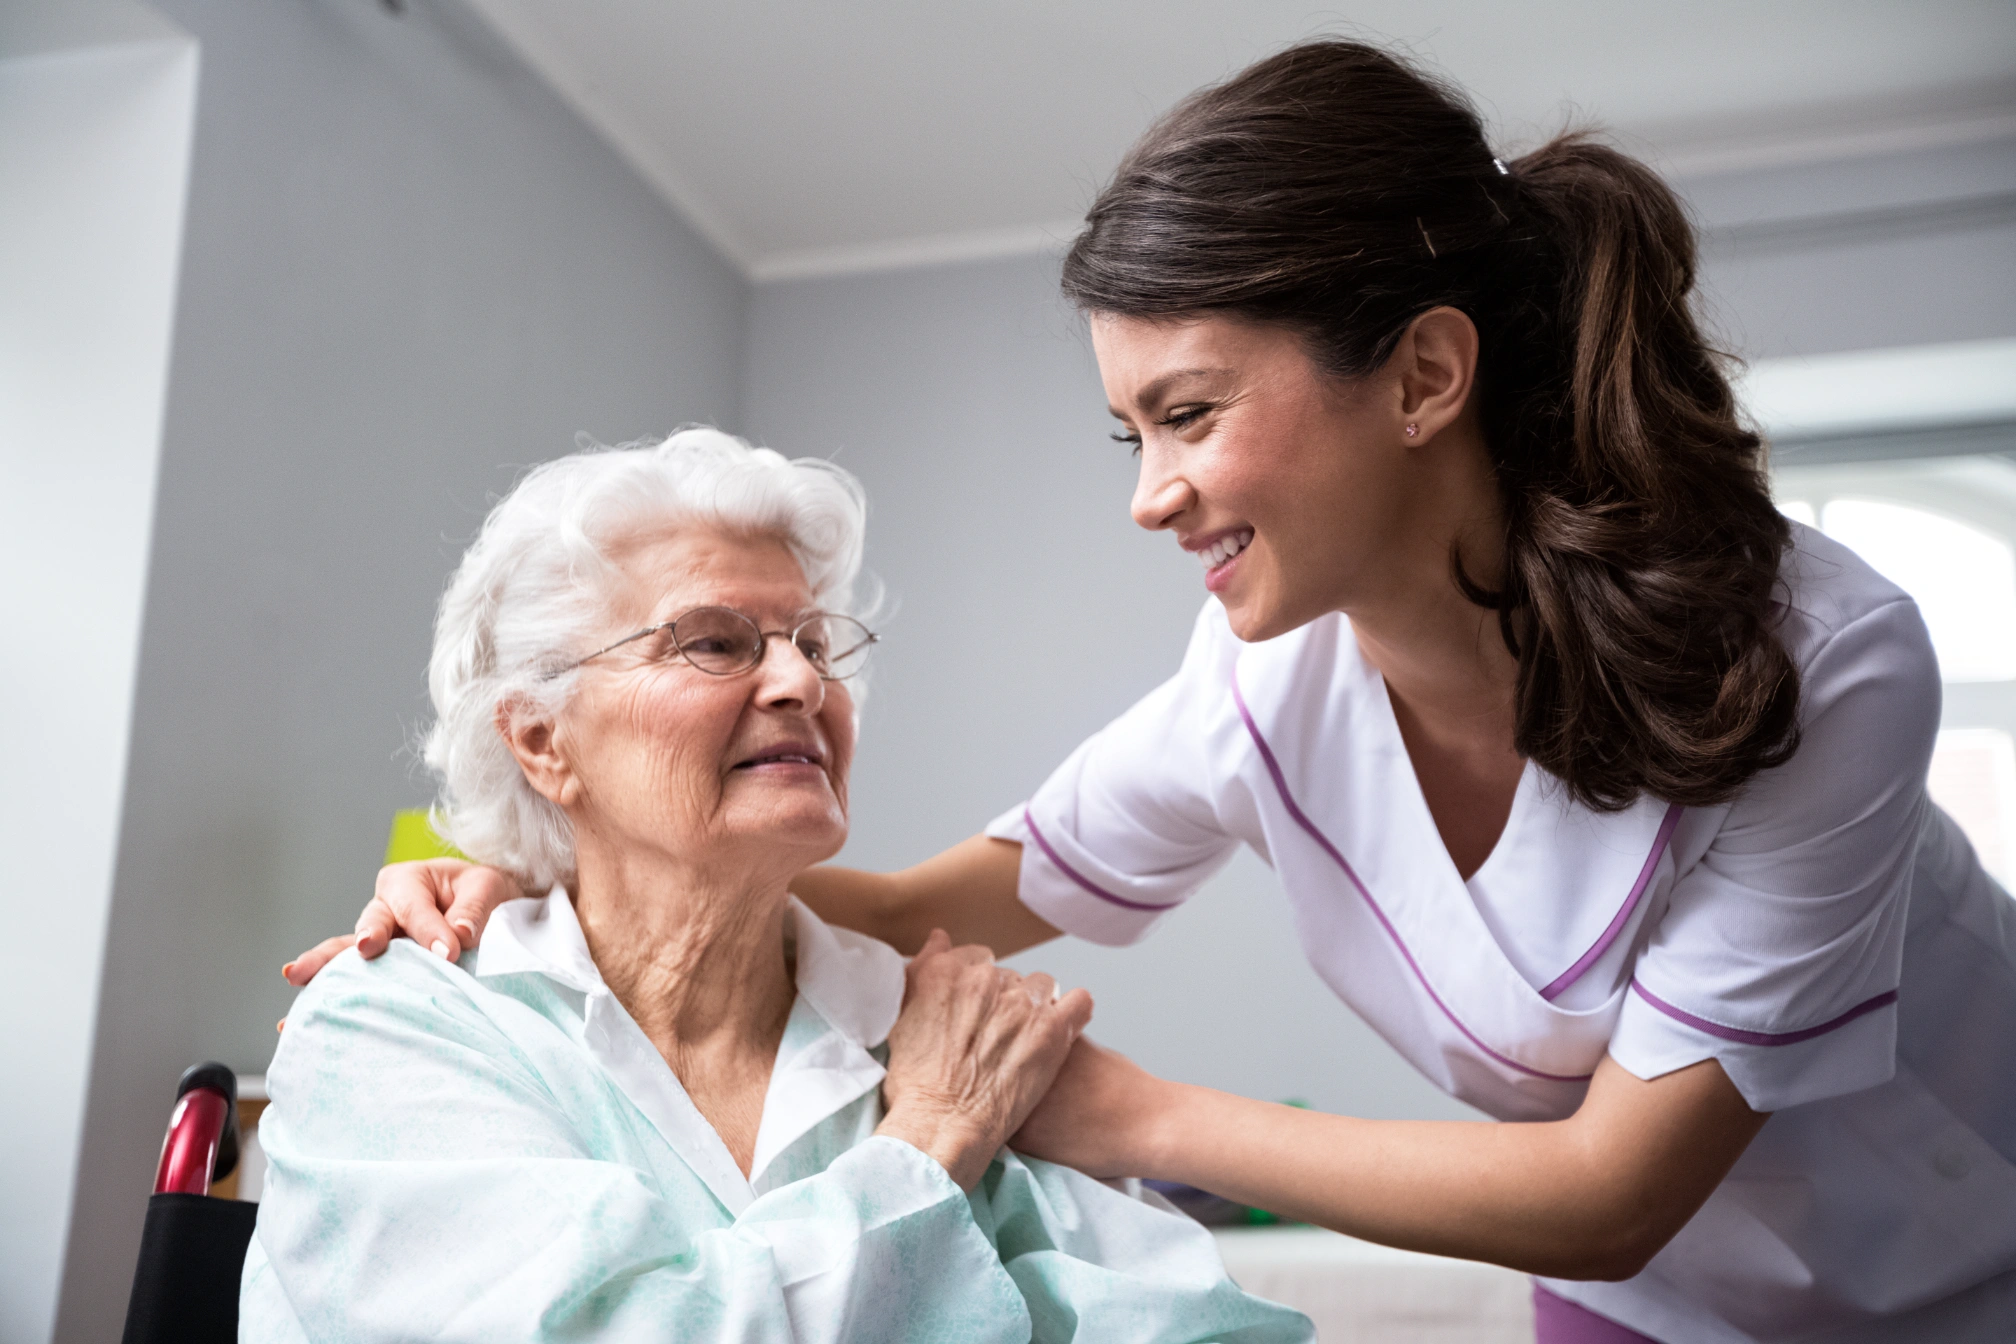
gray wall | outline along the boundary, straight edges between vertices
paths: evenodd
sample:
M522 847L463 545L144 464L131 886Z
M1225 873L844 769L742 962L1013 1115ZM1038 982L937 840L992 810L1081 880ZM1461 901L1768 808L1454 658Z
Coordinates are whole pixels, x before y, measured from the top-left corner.
M1195 564L1127 520L1132 461L1115 445L1081 322L1055 298L1055 259L1035 259L759 287L753 309L745 423L753 434L791 453L837 452L872 491L870 562L903 605L890 629L859 756L855 834L845 859L867 867L904 865L968 835L1027 794L1076 743L1172 671L1203 593ZM1707 230L1706 308L1731 347L1756 358L2016 334L2016 141L1699 177L1683 184ZM1431 1089L1317 983L1293 940L1270 873L1246 854L1136 950L1108 950L1065 941L1021 958L1093 989L1098 1005L1093 1033L1161 1072L1269 1098L1296 1097L1369 1116L1458 1116L1465 1110Z
M366 0L164 0L160 7L201 43L196 133L121 845L117 861L84 1143L56 1337L85 1342L117 1338L147 1189L177 1071L206 1056L259 1072L291 996L276 970L291 953L350 924L369 891L393 808L424 803L430 792L402 751L425 706L423 673L434 601L461 544L520 465L568 451L577 429L615 440L698 420L736 421L747 288L670 210L455 3L416 4L403 19Z
M2016 137L1693 178L1680 183L1704 228L1704 295L1731 348L1752 359L1982 339L2016 334Z

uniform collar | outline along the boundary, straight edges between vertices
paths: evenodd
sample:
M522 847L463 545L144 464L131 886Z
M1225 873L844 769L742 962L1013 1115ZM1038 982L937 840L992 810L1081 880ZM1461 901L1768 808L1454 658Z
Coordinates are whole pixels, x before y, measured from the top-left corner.
M511 901L493 916L471 971L478 979L515 974L540 974L584 996L581 1044L734 1217L768 1186L771 1163L808 1132L879 1086L885 1070L869 1051L885 1041L901 1007L904 986L903 959L885 943L826 924L794 897L784 920L787 945L793 950L797 999L767 1088L750 1175L745 1178L717 1134L700 1114L675 1075L605 984L591 957L570 898L558 885L545 897Z

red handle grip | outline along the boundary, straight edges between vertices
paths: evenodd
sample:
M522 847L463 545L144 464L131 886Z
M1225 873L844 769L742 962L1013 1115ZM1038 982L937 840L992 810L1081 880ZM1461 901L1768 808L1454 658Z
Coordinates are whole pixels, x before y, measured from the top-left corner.
M153 1193L208 1194L226 1121L228 1101L220 1091L200 1086L185 1093L176 1104L162 1150Z

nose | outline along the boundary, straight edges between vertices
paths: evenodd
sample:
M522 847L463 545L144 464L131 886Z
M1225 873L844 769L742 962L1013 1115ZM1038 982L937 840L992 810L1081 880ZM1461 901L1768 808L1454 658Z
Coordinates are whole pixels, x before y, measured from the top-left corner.
M823 706L827 683L822 680L814 666L785 633L777 632L766 636L766 641L777 641L782 646L770 645L756 670L758 702L768 708L808 715L817 714Z
M1174 455L1151 444L1142 448L1136 488L1131 501L1131 514L1138 526L1151 531L1169 529L1181 515L1196 503L1195 493L1173 459Z

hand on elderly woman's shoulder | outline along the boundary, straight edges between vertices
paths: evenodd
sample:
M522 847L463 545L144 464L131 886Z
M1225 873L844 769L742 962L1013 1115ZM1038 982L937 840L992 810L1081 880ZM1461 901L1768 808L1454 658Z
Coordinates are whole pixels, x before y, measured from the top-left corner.
M938 1160L960 1187L971 1190L1008 1137L1016 1131L1048 1089L1092 1014L1092 997L1082 988L1060 996L1052 978L1041 973L1025 976L996 965L985 947L953 947L944 931L935 929L908 968L904 1006L890 1034L888 1071L882 1087L887 1113L877 1133L905 1140Z
M406 936L451 961L478 944L483 930L496 907L527 894L508 873L460 860L443 858L388 864L379 871L373 898L361 912L354 933L327 939L283 967L283 976L296 987L305 986L335 956L353 944L366 960L380 956L395 937Z

